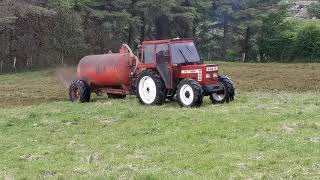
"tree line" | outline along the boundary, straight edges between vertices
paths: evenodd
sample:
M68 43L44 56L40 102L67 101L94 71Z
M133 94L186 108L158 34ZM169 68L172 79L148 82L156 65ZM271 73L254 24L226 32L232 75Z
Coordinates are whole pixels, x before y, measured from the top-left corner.
M320 62L320 27L317 19L307 23L303 20L297 20L288 14L287 6L280 0L184 0L42 0L1 0L0 5L0 72L24 69L44 68L55 66L59 64L76 64L83 55L105 53L111 50L115 53L122 43L127 43L134 49L144 40L176 38L194 38L200 54L204 60L219 60L263 62L277 61L286 62L302 61L307 62ZM320 12L319 4L315 3L310 9L310 13L316 14Z

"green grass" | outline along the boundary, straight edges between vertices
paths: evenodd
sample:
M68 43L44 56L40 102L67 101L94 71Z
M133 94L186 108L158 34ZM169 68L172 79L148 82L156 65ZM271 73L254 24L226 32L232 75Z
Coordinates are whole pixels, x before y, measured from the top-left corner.
M206 97L203 107L196 109L182 109L175 103L168 103L160 107L148 107L140 105L135 97L130 97L124 100L112 100L105 97L93 97L93 102L85 104L73 104L67 101L67 95L51 72L39 72L0 76L1 82L9 82L2 86L2 97L5 93L8 100L0 102L3 107L0 111L0 177L19 179L60 179L78 178L151 179L293 179L320 179L320 97L318 91L300 92L289 92L285 91L269 92L239 89L236 101L230 104L220 105L212 105ZM23 89L11 92L9 87L14 86L18 82L23 85ZM26 104L20 105L11 101L23 98ZM29 82L41 82L42 85L32 84L28 87ZM41 98L41 102L33 102ZM34 94L33 90L40 91ZM52 82L46 85L46 81ZM25 97L30 95L29 99Z

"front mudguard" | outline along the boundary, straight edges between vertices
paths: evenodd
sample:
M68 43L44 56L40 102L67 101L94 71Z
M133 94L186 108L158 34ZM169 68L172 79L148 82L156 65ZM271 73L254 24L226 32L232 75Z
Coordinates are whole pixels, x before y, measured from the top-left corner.
M220 83L216 83L218 84L214 84L206 85L202 86L203 91L205 96L207 96L211 94L216 93L220 91L223 91L224 89L223 85Z
M217 84L206 85L202 86L203 91L205 96L211 95L211 94L220 92L224 90L224 86L220 82L224 82L226 83L228 92L231 99L233 99L235 95L235 93L234 82L226 75L222 75L220 76L219 77L219 82Z
M234 83L231 78L230 78L226 75L222 75L218 77L220 78L218 79L227 79L232 85L233 87L234 85Z

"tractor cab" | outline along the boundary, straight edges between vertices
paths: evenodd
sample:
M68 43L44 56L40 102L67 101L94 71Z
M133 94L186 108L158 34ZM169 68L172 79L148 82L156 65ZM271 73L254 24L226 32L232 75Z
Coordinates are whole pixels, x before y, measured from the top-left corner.
M148 41L144 41L142 45L142 49L143 53L142 57L142 61L145 65L146 64L169 63L175 65L190 65L199 64L202 62L201 61L194 43L192 39L176 39L172 40L166 40Z
M210 64L212 65L207 65L203 64L198 53L194 43L192 39L174 39L172 40L144 41L142 47L142 64L148 68L152 67L156 69L161 75L168 89L174 89L179 79L190 78L197 80L201 84L203 85L215 83L218 81L218 65Z
M210 96L214 102L223 102L231 100L233 97L233 86L228 95L226 83L221 81L227 81L232 86L232 82L226 77L220 77L218 72L219 68L217 64L203 64L198 53L195 45L192 39L175 39L171 40L143 41L140 55L141 53L141 62L138 73L139 74L137 86L137 94L140 100L144 104L150 104L144 99L148 99L147 95L149 94L152 88L148 85L155 83L155 80L151 83L143 85L145 79L139 79L142 76L148 77L143 74L149 71L148 75L154 73L161 79L159 81L163 82L164 90L162 93L169 97L176 96L182 106L193 107L201 105L203 96ZM154 100L151 104L158 104L155 97L149 97ZM149 87L144 90L143 87Z
M144 41L142 45L142 63L147 66L151 66L157 69L157 70L161 75L165 84L168 89L173 89L176 85L178 69L184 66L196 65L201 64L200 58L194 43L192 39L180 39L176 39L170 40Z

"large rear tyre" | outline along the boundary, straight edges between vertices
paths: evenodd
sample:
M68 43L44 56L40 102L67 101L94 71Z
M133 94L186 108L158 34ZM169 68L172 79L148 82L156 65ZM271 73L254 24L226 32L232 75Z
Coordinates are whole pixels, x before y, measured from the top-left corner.
M178 86L177 97L179 104L183 107L199 107L202 105L203 101L203 91L199 83L196 81L192 79L185 79L181 81Z
M220 92L214 93L210 95L210 98L213 103L214 104L218 104L229 103L229 102L234 100L235 92L234 84L232 80L227 76L219 76L219 80L220 84L223 88L224 89Z
M137 80L136 87L136 93L140 103L146 105L162 105L166 97L165 90L166 90L165 85L163 81L158 73L152 70L144 70L139 76Z
M86 81L80 80L76 80L71 83L69 90L69 97L71 102L81 102L79 103L89 102L91 97L91 91L90 87L87 83Z

